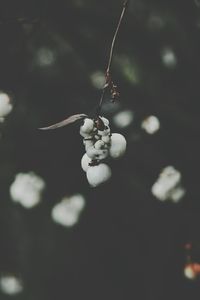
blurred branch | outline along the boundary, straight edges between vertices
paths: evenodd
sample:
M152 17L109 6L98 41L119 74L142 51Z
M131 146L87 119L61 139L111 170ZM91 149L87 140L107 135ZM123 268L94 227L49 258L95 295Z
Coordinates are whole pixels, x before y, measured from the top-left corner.
M23 23L33 24L39 22L39 18L35 17L37 18L31 18L21 17L17 17L15 18L11 18L4 20L0 20L0 25L14 23L20 23L25 24Z

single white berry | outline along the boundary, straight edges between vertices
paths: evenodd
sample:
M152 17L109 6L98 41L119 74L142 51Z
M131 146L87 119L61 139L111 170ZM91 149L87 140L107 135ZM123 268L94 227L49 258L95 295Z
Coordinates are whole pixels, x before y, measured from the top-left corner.
M10 189L10 195L13 201L19 203L26 208L29 209L37 205L42 199L42 194L45 188L45 183L43 179L31 171L30 173L18 173L15 178L14 182L11 184Z
M101 131L102 130L98 130L98 135L103 136L108 136L110 133L110 129L108 126L107 128Z
M126 150L126 147L127 143L125 137L122 135L117 133L113 133L115 134L112 134L111 138L110 155L112 158L116 158L115 159L120 157L123 156Z
M86 135L84 134L91 134L94 128L94 121L92 119L86 118L85 120L84 118L84 123L80 128L80 134L84 136Z
M192 280L196 278L196 275L194 270L191 265L192 264L187 264L189 265L186 265L184 269L184 273L185 277Z
M103 163L100 164L96 166L90 166L87 171L87 179L89 183L92 187L96 187L101 184L109 180L111 176L111 170L109 166Z
M80 134L83 138L88 139L93 137L93 135L86 133L81 129L83 128L80 128Z
M108 150L106 149L99 150L97 149L93 146L91 148L90 146L87 150L87 153L88 157L92 159L93 160L102 160L106 158L107 158L108 154Z
M94 145L95 149L99 150L104 148L105 144L103 140L98 140Z
M96 147L92 146L88 148L86 152L89 158L93 160L96 159L99 153L99 150L98 150L94 148Z
M89 139L90 140L84 140L83 142L85 146L85 147L86 152L88 148L92 147L94 143L93 140Z
M0 118L4 118L6 116L11 112L13 107L9 97L8 94L1 92L0 93Z
M82 169L86 172L89 167L89 163L91 163L91 160L86 153L85 153L82 158L81 161L81 165Z
M54 222L61 225L65 227L71 227L75 225L79 220L81 213L84 208L85 204L85 198L80 194L75 194L75 195L68 197L64 197L61 201L54 206L51 212L51 215Z
M105 144L109 144L111 140L109 135L105 136L102 136L102 140Z
M102 149L104 150L98 150L100 151L98 157L99 160L103 160L107 158L109 154L109 151L106 149Z
M121 129L129 127L132 123L134 119L134 115L133 111L129 110L125 110L118 112L113 118L113 122L116 127Z
M95 137L94 135L95 140L99 140L101 137L100 136L96 134Z
M104 117L100 117L103 122L105 126L109 126L109 120L108 119Z
M81 128L80 130L80 134L86 141L86 139L90 140L88 139L93 139L93 135L91 132L90 134L82 132Z
M23 282L21 278L14 274L9 274L10 273L6 274L2 274L0 278L0 287L1 293L3 293L11 297L13 296L17 296L19 294L23 292L24 286Z
M144 119L141 125L142 129L143 129L149 134L153 134L157 132L160 128L160 123L159 119L155 116L151 115L153 116L148 116L148 117Z

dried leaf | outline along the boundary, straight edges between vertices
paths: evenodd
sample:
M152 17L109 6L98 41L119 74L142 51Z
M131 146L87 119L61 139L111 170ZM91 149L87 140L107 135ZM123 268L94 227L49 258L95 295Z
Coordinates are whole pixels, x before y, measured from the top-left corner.
M50 130L55 129L66 126L77 121L87 117L87 115L83 114L76 114L74 115L73 115L62 121L55 124L51 125L47 127L39 128L41 130Z

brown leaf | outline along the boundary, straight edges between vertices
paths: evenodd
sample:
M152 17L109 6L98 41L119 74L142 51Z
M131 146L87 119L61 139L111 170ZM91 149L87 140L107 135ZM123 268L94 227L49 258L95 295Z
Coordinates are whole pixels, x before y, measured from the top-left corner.
M62 121L55 124L51 125L47 127L38 128L41 130L50 130L55 129L66 126L79 120L83 119L87 117L87 115L83 114L77 114L73 115Z

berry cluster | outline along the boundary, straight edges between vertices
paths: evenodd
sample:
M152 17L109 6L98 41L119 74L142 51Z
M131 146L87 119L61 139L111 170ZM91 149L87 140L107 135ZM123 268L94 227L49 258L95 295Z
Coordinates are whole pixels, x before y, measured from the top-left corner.
M109 125L109 121L105 118L100 116L103 102L107 91L107 89L110 93L112 101L113 103L118 98L120 94L117 88L112 79L112 75L110 71L113 57L113 52L115 44L119 29L121 25L129 0L124 0L122 11L119 20L112 40L108 62L105 74L105 83L103 87L99 103L96 109L96 118L94 119L88 118L88 116L84 114L77 114L73 115L62 121L47 127L39 128L43 130L55 129L66 126L75 122L79 120L84 120L84 122L80 129L80 135L84 138L83 142L85 147L86 152L82 158L81 163L83 169L87 175L87 179L89 183L93 188L103 183L108 180L111 176L111 170L109 166L103 162L109 156L116 159L120 157L125 153L126 147L126 139L120 134L115 133L111 134Z
M83 124L80 128L80 134L83 138L83 145L84 143L86 153L83 156L81 162L82 169L86 172L87 179L89 183L93 188L105 182L110 179L111 175L111 170L109 166L103 162L106 158L111 157L115 159L119 158L125 153L126 149L126 140L124 136L120 134L116 133L111 134L109 123L108 119L103 117L99 117L94 120L89 118L85 118Z

